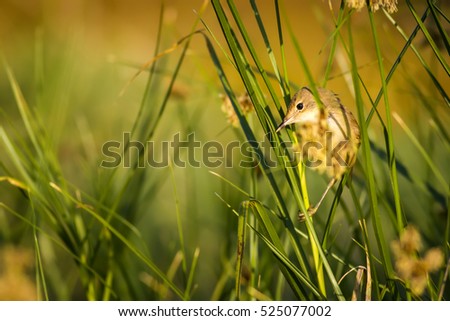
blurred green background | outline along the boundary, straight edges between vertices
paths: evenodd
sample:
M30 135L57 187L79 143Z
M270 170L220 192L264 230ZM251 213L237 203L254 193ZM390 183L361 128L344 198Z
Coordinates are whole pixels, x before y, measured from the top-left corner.
M183 140L192 132L199 142L217 141L224 145L234 140L245 141L241 131L229 124L221 108L223 90L202 35L193 35L174 85L169 87L185 41L174 47L179 40L188 35L202 6L202 1L165 0L160 29L161 1L114 1L2 0L0 4L0 51L4 60L0 72L0 124L13 142L28 144L29 140L6 70L9 65L28 105L45 131L45 149L60 169L57 186L63 182L78 200L100 209L99 203L111 208L137 230L119 227L134 248L141 251L176 284L186 284L191 266L181 267L180 250L192 264L198 253L189 299L233 299L237 220L231 209L237 210L246 197L210 171L217 173L247 191L251 190L255 171L236 166L213 168L193 166L138 169L127 184L129 169L120 169L114 174L100 166L103 143L113 140L122 141L123 132L131 132L141 106L145 104L143 119L151 120L147 127L141 123L136 127L144 132L157 125L151 138L153 142L171 141L178 132ZM86 251L87 263L102 276L93 280L85 275L91 273L79 265L84 252L69 248L62 231L55 228L52 215L36 212L23 191L4 179L0 186L0 236L1 288L15 291L0 290L0 299L42 299L42 285L35 281L45 279L49 299L176 299L176 295L164 288L164 284L129 248L117 246L112 253L100 243ZM427 148L428 153L448 182L448 149L444 148L430 123L430 110L422 107L424 99L445 126L450 120L448 109L436 95L431 80L410 49L402 58L402 63L389 85L389 97L392 110L398 113ZM328 58L329 36L335 30L330 7L339 9L340 1L284 1L288 17L315 78L321 80ZM444 232L446 192L440 191L444 204L424 194L422 188L401 176L399 181L405 214L420 230L429 246L437 246L434 235ZM373 97L381 87L366 12L353 13L352 20L360 74ZM394 138L397 158L421 185L430 178L430 169L398 125L394 122ZM381 13L376 14L385 68L392 65L405 41ZM350 65L344 60L336 60L327 87L340 95L342 102L356 113L348 80ZM237 4L255 46L269 70L270 62L249 3L240 0ZM450 89L449 77L439 66L421 33L414 41L447 93ZM290 81L298 87L307 82L292 44L287 40L285 50ZM266 253L260 260L264 295L277 298L270 289L277 274L274 257ZM274 4L270 1L257 1L269 38L277 38ZM95 236L112 243L96 220L80 215L84 229L93 232L80 243L82 248ZM24 178L8 153L1 151L0 177ZM215 44L236 95L246 92L237 72ZM417 24L404 4L400 2L398 12L393 15L408 35ZM134 76L154 55L158 43L160 52L173 48L155 63L154 78L146 94L148 69ZM391 189L383 160L374 157L380 195ZM201 17L221 43L226 44L210 4ZM317 199L327 182L318 175L309 172L310 184L311 199ZM368 133L379 148L385 146L381 128L375 120ZM114 274L112 293L103 297L97 287L110 277L108 271ZM272 205L266 182L258 177L258 195ZM38 176L47 169L36 155L35 167L26 169ZM346 243L346 223L339 223L337 237ZM415 87L430 88L427 97L419 97ZM168 89L170 94L162 116L158 115ZM359 184L365 184L356 165L354 179ZM284 288L281 298L294 299L292 293ZM36 261L36 244L39 244L42 262ZM423 12L424 2L415 4L418 12ZM258 139L263 140L266 134L259 128ZM188 158L186 151L181 151L180 159ZM60 247L54 239L61 240L66 246ZM36 272L39 263L44 276ZM397 238L392 230L389 239ZM179 240L181 227L184 241ZM435 219L422 219L433 214ZM238 161L243 155L233 155ZM284 191L289 199L287 185ZM28 223L18 217L28 218Z

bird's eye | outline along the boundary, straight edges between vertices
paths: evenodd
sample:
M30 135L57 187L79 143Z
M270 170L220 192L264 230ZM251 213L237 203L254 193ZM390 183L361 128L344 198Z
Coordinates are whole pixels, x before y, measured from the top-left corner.
M301 102L296 105L296 109L300 111L300 110L304 109L302 108L304 107L302 102Z

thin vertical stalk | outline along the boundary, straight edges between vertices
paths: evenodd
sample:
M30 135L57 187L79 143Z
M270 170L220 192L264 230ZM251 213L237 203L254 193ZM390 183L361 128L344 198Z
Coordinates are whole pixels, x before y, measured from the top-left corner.
M374 20L373 13L369 5L369 10L368 10L373 39L375 46L378 64L379 72L381 80L385 107L386 125L387 133L384 134L387 141L387 149L388 163L390 171L391 183L393 191L397 222L397 231L401 231L405 225L405 221L403 216L400 199L400 193L398 183L398 179L396 161L394 150L394 144L393 137L391 113L388 96L387 87L382 56Z

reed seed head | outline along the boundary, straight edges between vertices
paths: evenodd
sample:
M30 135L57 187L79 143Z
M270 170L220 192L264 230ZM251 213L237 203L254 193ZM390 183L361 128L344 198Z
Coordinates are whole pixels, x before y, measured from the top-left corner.
M404 280L410 289L412 293L418 296L422 295L426 288L428 278L428 274L437 271L443 264L444 260L444 256L441 250L437 248L432 248L425 253L424 258L419 257L419 252L422 248L422 241L419 231L413 226L409 224L401 234L399 240L396 240L391 243L391 247L395 258L395 268L400 279Z
M371 0L369 1L372 12L375 12L381 8L382 8L386 9L389 13L393 13L397 11L397 0ZM359 10L366 6L367 4L366 0L347 0L346 2L348 7L358 10Z
M221 110L226 114L227 120L233 127L239 127L239 120L232 103L229 97L225 95L222 95L222 103ZM253 104L250 98L247 93L237 96L237 100L239 107L244 115L249 114L254 108Z

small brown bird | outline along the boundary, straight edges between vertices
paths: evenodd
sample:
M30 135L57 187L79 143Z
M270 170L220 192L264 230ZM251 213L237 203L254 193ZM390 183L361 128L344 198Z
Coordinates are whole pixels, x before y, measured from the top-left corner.
M320 172L325 172L332 178L325 191L317 204L308 209L308 215L314 215L330 189L342 176L346 172L350 170L356 161L356 156L360 143L360 129L358 124L352 113L342 104L336 94L329 90L322 88L318 88L319 97L322 103L324 108L321 109L318 105L311 90L307 87L303 87L294 95L289 105L286 116L283 121L278 127L276 133L289 124L297 124L296 133L298 135L302 156L309 160L313 157L313 161L309 161L309 167ZM304 213L300 213L299 216L300 221L304 221L305 217Z

